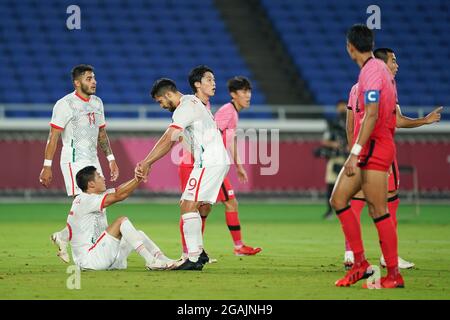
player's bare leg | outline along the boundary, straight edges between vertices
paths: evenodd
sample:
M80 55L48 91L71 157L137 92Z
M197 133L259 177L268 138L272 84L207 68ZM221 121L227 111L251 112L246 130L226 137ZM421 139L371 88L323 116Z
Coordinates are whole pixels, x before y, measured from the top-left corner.
M238 201L234 198L223 202L225 209L226 222L233 240L234 246L234 254L238 256L245 256L254 255L260 252L262 249L258 247L254 248L250 246L246 246L242 241L241 228L240 221L238 215Z
M335 282L335 286L349 286L362 279L369 277L373 273L364 255L364 250L362 241L360 224L349 203L351 198L361 189L361 170L357 167L354 175L348 177L345 173L345 168L343 168L340 173L336 182L330 201L331 206L334 208L339 219L345 236L348 240L351 248L354 254L355 261L351 270L349 270L345 276Z
M362 178L362 189L366 197L370 216L373 218L377 229L382 252L386 260L388 275L380 280L381 287L386 288L397 288L404 287L404 282L399 272L398 265L397 238L396 228L389 213L387 213L387 189L388 177L387 172L374 170L362 170L361 176Z

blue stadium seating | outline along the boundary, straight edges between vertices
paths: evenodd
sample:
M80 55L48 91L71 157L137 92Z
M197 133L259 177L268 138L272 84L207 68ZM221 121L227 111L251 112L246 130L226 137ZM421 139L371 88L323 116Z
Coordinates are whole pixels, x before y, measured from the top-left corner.
M232 39L211 0L135 0L131 1L119 0L98 1L80 0L76 2L63 0L1 0L0 5L2 16L0 23L0 62L2 73L0 80L0 103L52 103L72 90L70 71L73 66L84 62L95 67L98 84L97 93L106 104L150 104L149 90L153 82L160 77L170 77L176 81L181 91L185 93L191 93L187 80L188 73L195 65L206 64L215 71L217 86L216 96L212 98L212 103L218 105L230 101L225 82L234 75L251 76ZM70 30L66 29L67 7L75 2L81 9L81 30ZM262 104L266 101L254 80L253 104Z
M381 30L375 30L375 47L390 47L395 50L400 68L397 77L399 100L402 105L419 106L441 104L447 103L450 89L450 2L446 0L412 0L405 2L398 2L386 0L373 1L365 0L346 0L342 1L328 0L315 1L303 0L261 0L269 16L301 74L307 82L317 102L324 105L333 105L337 100L348 97L348 92L357 79L359 69L348 57L345 46L345 32L353 23L365 23L370 14L365 13L369 5L376 3L381 8Z

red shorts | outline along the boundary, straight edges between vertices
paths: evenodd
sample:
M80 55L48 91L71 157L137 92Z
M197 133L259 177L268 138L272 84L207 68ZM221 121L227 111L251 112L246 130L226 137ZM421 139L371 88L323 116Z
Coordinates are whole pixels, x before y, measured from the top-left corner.
M365 144L358 158L358 166L363 170L375 170L380 171L389 172L392 164L395 158L395 145L391 139L382 139L372 138Z
M216 202L222 202L227 201L233 199L235 199L235 196L233 188L227 176L225 178L221 186ZM180 181L181 192L184 192L185 189L193 167L187 166L180 166L179 165L178 170Z
M395 191L399 189L399 185L400 181L399 176L399 171L397 161L395 158L391 166L391 170L389 172L388 187L388 191L390 192Z

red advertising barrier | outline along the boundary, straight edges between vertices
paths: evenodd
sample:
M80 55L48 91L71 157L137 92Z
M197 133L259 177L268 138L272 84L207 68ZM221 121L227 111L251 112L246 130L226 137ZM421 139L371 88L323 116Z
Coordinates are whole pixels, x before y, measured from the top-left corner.
M247 192L255 190L291 191L306 190L325 190L325 183L324 178L326 160L313 157L313 150L320 145L320 141L280 141L279 146L279 158L273 149L270 166L258 156L258 164L246 164L249 180L248 184L240 184L237 180L234 167L230 169L231 180L236 190ZM450 142L398 142L397 146L399 165L414 168L417 172L419 187L420 191L443 190L450 190ZM45 141L28 140L0 141L0 150L2 157L0 161L0 189L43 189L38 180L39 173L42 167L44 155ZM113 184L107 183L111 187L127 180L132 177L134 167L138 161L144 158L157 141L153 138L121 138L111 141L113 150L120 169L120 177L118 182ZM179 182L175 156L170 153L154 165L149 176L149 182L141 187L153 191L170 192L180 192ZM59 155L61 146L58 147L53 166L53 182L50 189L64 189L63 179L59 166ZM405 171L401 176L401 189L408 190L413 189L413 177L411 173ZM108 183L109 180L109 170L106 159L99 150L99 157ZM275 170L278 166L278 172L274 175L263 175L263 168L271 167ZM252 146L252 143L247 143L246 147Z

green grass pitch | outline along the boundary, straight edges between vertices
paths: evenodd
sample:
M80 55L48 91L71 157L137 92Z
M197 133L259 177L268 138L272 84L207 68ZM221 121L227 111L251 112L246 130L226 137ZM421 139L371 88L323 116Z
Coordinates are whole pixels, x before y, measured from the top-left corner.
M232 254L232 241L225 223L223 205L216 205L207 221L205 236L205 246L210 256L218 259L218 263L205 266L202 272L180 271L149 272L144 269L142 259L134 253L129 258L129 270L122 271L81 272L81 290L69 290L65 284L70 274L66 273L68 265L62 263L56 256L56 250L49 240L49 235L63 227L70 204L0 204L0 299L227 299L450 299L450 211L447 205L423 205L419 216L415 216L413 206L399 205L399 251L401 256L416 263L416 269L402 271L407 288L391 290L369 290L361 288L362 281L349 288L335 288L334 281L343 275L343 238L338 220L324 221L320 218L324 210L324 205L274 204L240 204L240 216L244 241L251 245L260 246L264 249L258 256L246 257L237 257ZM122 214L128 216L137 228L144 230L171 258L180 258L180 244L178 227L179 211L176 204L131 204L125 203L108 208L109 223ZM377 265L380 254L375 227L364 211L363 216L363 234L368 260Z

